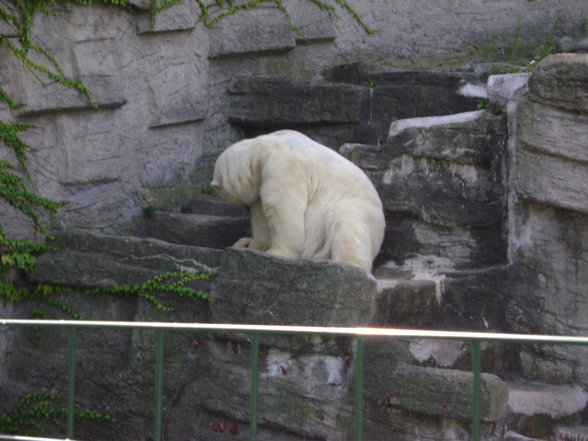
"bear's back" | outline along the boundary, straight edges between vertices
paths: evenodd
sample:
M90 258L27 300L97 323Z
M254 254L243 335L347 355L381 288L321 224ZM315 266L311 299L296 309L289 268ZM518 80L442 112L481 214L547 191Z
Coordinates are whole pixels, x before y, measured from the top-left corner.
M352 162L332 149L313 140L302 133L292 130L282 130L263 136L273 138L274 142L271 143L273 150L277 151L282 150L284 154L292 157L304 164L308 170L314 170L319 173L324 177L329 176L344 180L349 179L353 180L358 185L372 185L370 180L361 169Z

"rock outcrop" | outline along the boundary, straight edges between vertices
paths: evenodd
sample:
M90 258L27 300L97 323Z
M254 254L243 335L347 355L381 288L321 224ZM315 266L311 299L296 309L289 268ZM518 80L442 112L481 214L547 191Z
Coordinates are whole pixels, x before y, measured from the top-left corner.
M424 9L403 1L391 7L386 1L353 4L366 25L377 31L369 37L352 17L336 6L337 19L311 1L287 1L287 16L270 1L225 18L210 29L197 20L202 10L192 1L179 1L160 12L152 26L150 1L131 0L127 9L101 5L68 7L52 4L52 13L35 16L30 40L49 51L67 76L80 81L88 88L100 110L95 109L80 93L42 75L43 84L3 45L0 49L0 87L25 106L15 111L0 103L1 120L36 126L22 135L29 145L31 184L41 195L68 204L57 220L65 228L83 228L108 234L133 232L145 206L155 205L173 211L208 183L213 162L222 149L244 136L237 123L243 118L226 94L226 86L238 77L291 78L303 83L315 81L336 65L362 59L369 62L381 61L395 69L401 64L405 70L417 69L420 60L429 56L428 68L443 70L436 60L446 53L484 45L496 32L511 35L547 28L560 19L570 24L580 21L585 0L570 0L545 7L539 3L497 0L490 5L461 0L448 4L433 4ZM372 108L361 109L373 117L359 132L365 139L355 138L356 128L350 131L333 130L328 119L313 128L315 136L342 142L383 142L390 119L454 113L456 103L471 110L475 99L457 93L462 80L471 73L455 72L451 74L367 72L354 84L372 96ZM291 105L292 110L315 126L314 112L287 96L280 107L278 98L271 103L279 108ZM339 105L345 97L347 105L356 103L356 95L340 83L341 97L320 100L321 106ZM0 19L0 35L14 39L22 32L5 16ZM2 216L2 225L24 237L35 232L21 229L23 221ZM351 118L340 111L330 113L332 118ZM321 94L300 96L316 103ZM52 70L53 64L41 56L39 60ZM5 1L2 7L18 16ZM213 7L210 12L212 18L220 12ZM466 62L463 54L458 65ZM359 109L349 109L354 116Z
M514 264L517 268L517 279L512 286L512 297L506 312L513 331L526 332L584 335L588 332L588 307L584 288L588 280L587 250L588 246L588 205L586 184L588 180L587 152L588 138L588 103L587 98L588 54L558 54L543 60L529 81L529 91L525 100L519 104L518 121L519 142L513 170L517 203L512 243ZM588 348L545 347L541 348L526 347L521 350L520 361L523 371L532 378L557 383L576 382L586 388L588 375Z
M60 221L68 232L57 234L57 250L40 257L38 268L19 282L32 285L46 282L69 289L47 296L53 317L65 318L72 309L84 317L110 320L259 323L352 326L422 327L581 335L588 333L588 304L584 290L588 282L588 153L588 55L563 53L543 60L532 75L490 77L487 109L477 110L487 89L474 69L445 72L406 72L374 70L359 62L332 68L331 44L347 49L390 46L390 28L377 43L361 43L349 32L302 7L295 7L290 19L308 35L303 40L273 8L255 9L244 23L232 17L215 30L187 32L196 13L195 5L178 4L161 15L153 29L146 26L148 2L133 0L137 15L126 17L106 8L68 10L63 17L41 17L38 35L58 51L58 58L91 88L104 112L95 112L82 98L54 83L43 89L15 65L10 65L11 91L29 106L14 112L1 107L0 116L41 126L25 135L34 146L31 179L44 195L69 203ZM207 181L213 161L220 149L242 135L284 127L300 129L341 152L366 170L382 196L387 216L387 236L373 276L342 264L281 259L250 251L223 249L248 231L247 214L194 196ZM369 440L467 439L471 383L469 346L462 342L375 340L366 341L365 435ZM484 440L569 438L585 436L588 347L487 344L482 347ZM355 342L346 337L262 336L260 438L275 441L348 439L350 434ZM165 400L166 440L247 439L249 336L242 334L202 334L170 332L167 338ZM79 333L78 404L115 415L118 424L79 425L80 439L150 439L154 334L146 331L91 330ZM6 395L0 410L10 409L27 392L42 390L64 395L66 344L61 330L0 329L0 387ZM122 283L138 285L163 272L215 272L219 277L187 285L213 294L211 302L155 292L167 312L140 298L97 294ZM29 317L32 304L2 306L2 316ZM95 231L118 232L125 229L150 238L96 235ZM55 28L76 37L63 46ZM4 210L13 228L19 231L21 220ZM429 40L428 48L450 47L453 43ZM461 12L478 8L470 2L457 2ZM507 13L498 1L492 21ZM397 55L410 51L402 36ZM15 35L17 29L0 27L1 35ZM74 233L74 225L95 233ZM523 10L540 7L526 1ZM143 207L150 217L139 220ZM379 22L372 10L369 23ZM8 82L2 71L0 87Z
M41 257L37 270L29 275L28 282L53 283L75 288L54 298L86 318L106 320L259 323L335 326L373 325L380 322L386 311L376 312L378 291L376 280L355 267L339 263L281 259L249 250L218 250L124 237L97 236L86 233L59 234L55 243L60 249ZM315 337L303 336L261 335L260 384L260 439L347 439L351 431L355 342L348 338L332 336ZM248 435L250 337L245 334L168 332L166 339L165 387L166 439L217 439L226 432L245 439ZM451 369L456 360L433 367L417 367L431 354L436 361L448 357L455 348L450 345L441 350L416 347L412 341L366 341L366 436L373 440L389 439L388 427L396 427L398 437L419 437L415 422L429 421L426 432L450 436L469 420L471 373ZM77 437L91 439L147 439L151 431L152 391L155 335L152 331L79 330L77 401L78 405L109 413L118 419L117 424L78 424ZM65 361L67 348L61 330L45 329L36 336L28 328L1 334L3 353L8 353L0 379L0 385L10 399L3 404L9 407L26 391L41 389L64 395L66 379ZM88 293L86 289L107 288L121 282L140 284L159 271L193 271L214 270L220 275L212 281L202 281L192 287L212 293L212 303L164 294L159 301L175 310L164 312L143 299ZM484 374L482 411L484 427L493 434L486 439L498 439L506 417L507 385L495 375ZM414 302L413 307L402 305L407 315L413 317L428 307ZM67 318L66 312L51 308L51 314ZM44 351L43 359L34 360L40 346ZM22 305L16 315L26 312Z

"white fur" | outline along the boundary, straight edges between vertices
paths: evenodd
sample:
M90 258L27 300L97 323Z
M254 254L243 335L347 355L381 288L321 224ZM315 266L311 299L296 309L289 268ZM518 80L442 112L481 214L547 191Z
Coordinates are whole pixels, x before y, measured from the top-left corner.
M217 160L211 185L225 200L250 208L253 238L241 238L234 246L255 248L276 255L293 258L326 259L349 263L370 272L373 260L379 251L384 235L385 221L381 202L375 189L368 178L357 166L332 150L295 131L284 130L235 143L226 149Z

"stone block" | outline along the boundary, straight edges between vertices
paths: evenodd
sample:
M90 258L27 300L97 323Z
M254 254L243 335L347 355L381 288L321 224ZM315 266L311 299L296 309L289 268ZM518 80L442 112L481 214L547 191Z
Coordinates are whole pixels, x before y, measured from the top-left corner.
M246 208L225 201L216 196L210 196L196 195L192 192L187 200L183 201L181 208L181 213L233 217L240 218L245 217L249 218L249 212Z
M577 425L564 426L560 426L556 427L554 431L555 441L567 441L571 440L576 441L588 441L588 426L576 424Z
M588 113L581 113L564 111L532 101L526 101L520 106L518 115L519 133L519 140L523 142L522 148L529 147L537 152L550 156L556 156L580 163L588 163L588 152L585 147L588 143Z
M83 205L105 201L105 196L98 186L119 181L124 173L128 171L121 160L121 149L125 143L125 136L117 130L113 130L113 122L108 112L93 112L88 115L81 115L77 113L67 113L57 120L55 124L55 135L57 142L53 147L55 156L51 159L57 162L57 179L63 185L73 185L80 186L87 191ZM108 196L111 203L113 194Z
M573 386L553 385L538 383L515 383L509 382L507 385L509 394L508 403L511 414L528 416L539 415L548 416L553 419L560 419L564 417L569 417L582 412L588 402L588 394L580 386Z
M379 72L373 67L359 63L335 67L329 76L336 82L357 84L369 87L370 91L369 113L362 124L362 143L381 143L386 141L390 123L397 120L410 118L456 114L476 110L477 100L486 94L485 87L475 75L467 73L453 72L406 71L394 72Z
M474 165L489 165L500 150L496 149L504 135L499 130L504 123L501 118L484 111L474 111L449 115L403 119L392 122L388 132L388 142L393 155L397 156L401 153L407 153L417 157L425 157Z
M410 341L408 348L415 359L420 365L426 364L428 366L444 368L454 368L456 363L463 357L468 354L468 344L462 341L425 339L419 339Z
M81 83L85 85L90 91L97 105L101 107L117 107L127 103L124 94L124 79L121 74L122 67L121 60L121 55L117 47L117 42L113 39L104 39L106 40L84 41L75 43L73 47L74 60L79 74Z
M519 148L517 152L516 179L516 190L520 197L552 206L576 211L588 214L588 166L582 162L569 160L562 157L547 155L542 152L526 148Z
M193 29L198 19L197 2L181 1L174 4L169 8L158 13L156 19L154 26L152 26L150 14L144 14L137 18L137 30L138 34L146 34L162 32L183 31L189 31ZM142 0L134 0L139 3L138 7L142 9L148 9L152 7L152 3L146 2L148 8L142 8Z
M437 296L437 287L435 282L430 280L378 279L379 288L376 300L376 313L373 320L373 325L380 327L399 327L434 328L439 325L440 313L440 306Z
M502 150L506 135L504 118L484 111L473 111L452 115L403 119L395 121L390 125L388 133L388 142L379 146L356 144L343 145L340 152L365 169L372 170L382 169L382 165L403 155L415 157L482 167L487 168L505 153Z
M534 382L508 382L509 396L508 404L509 410L509 427L523 434L539 438L544 440L554 439L552 435L556 434L562 423L576 420L584 409L588 399L588 394L577 386L552 385ZM555 439L578 440L582 438L560 438L556 435ZM575 432L568 432L569 436ZM562 431L560 436L566 432Z
M588 283L588 216L580 213L527 202L524 206L524 211L520 213L513 247L516 253L516 277L510 283L509 296L505 306L505 318L513 332L564 335L585 335L588 329L588 308L583 287ZM578 346L537 346L525 345L520 348L518 356L521 369L528 378L544 382L558 384L563 382L576 383L588 390L588 347Z
M518 73L514 74L491 75L488 79L487 85L488 91L488 98L489 102L502 107L507 107L510 102L517 101L520 97L520 96L528 90L527 84L530 76L530 73Z
M286 52L294 48L296 44L291 28L284 14L276 9L257 6L247 11L223 18L218 24L216 29L210 29L210 48L209 57L218 58L236 56L243 56L249 54L262 54L282 52Z
M113 287L117 285L141 283L155 276L169 271L176 272L214 272L220 262L221 251L211 249L165 243L161 241L141 239L130 237L120 237L83 233L64 233L57 235L53 244L58 249L39 256L37 269L27 275L30 281L68 286L91 287Z
M471 416L471 403L472 373L449 369L427 368L406 365L402 365L391 377L386 379L384 388L393 392L390 403L392 407L404 409L414 413L455 419L470 420ZM493 374L481 374L482 401L481 406L481 419L485 422L493 422L503 419L506 415L507 410L508 392L506 384Z
M179 124L192 123L204 120L207 115L207 108L205 92L200 86L203 82L202 73L202 67L197 59L183 58L176 61L172 53L163 55L161 62L161 68L148 79L150 99L150 114L149 128L156 128Z
M350 265L327 261L314 261L298 259L286 259L259 252L229 248L224 253L219 271L219 276L215 281L212 296L211 310L213 322L228 323L247 323L293 325L338 326L356 326L367 323L372 314L373 302L376 290L376 283L373 278L360 269Z
M298 28L303 34L303 36L295 35L296 41L303 44L317 41L334 40L336 36L334 25L329 13L310 2L290 2L287 7L292 24Z
M546 441L543 439L541 439L533 437L528 437L516 432L510 430L505 433L503 438L502 441Z
M418 254L453 261L457 267L502 263L506 257L505 223L506 219L506 184L504 177L506 146L506 121L504 116L481 111L446 116L417 118L395 121L390 127L390 137L388 142L379 146L345 145L340 150L342 154L364 169L373 181L381 197L387 217L387 231L380 259L394 259L399 265Z
M542 104L575 112L588 112L588 77L588 54L573 54L565 53L552 55L543 59L538 65L529 81L529 98Z
M343 403L349 394L349 369L344 360L344 356L337 357L318 353L296 353L264 348L264 354L260 361L259 414L264 416L260 420L259 432L262 439L282 439L275 431L297 434L307 439L325 439L332 437L344 439L344 430L349 430L350 407ZM214 363L198 375L182 398L184 409L195 405L217 416L219 420L247 421L250 389L247 363L250 354L248 341L237 344L212 338L208 345L209 359ZM300 437L285 438L292 441ZM227 423L224 431L229 432ZM204 433L211 430L205 427Z
M72 69L77 73L72 76L89 90L95 104L102 108L118 108L127 102L123 92L124 84L120 74L121 68L120 56L113 39L98 39L68 44L59 49L61 59L60 63L66 65L68 69ZM42 84L21 66L17 65L11 67L16 70L15 75L14 95L21 102L27 105L15 112L20 116L27 116L58 112L64 112L85 109L92 109L92 105L82 93L76 90L65 86L53 80L49 80L46 84Z
M250 237L250 217L241 217L210 215L157 212L145 221L145 236L162 240L172 243L212 248L223 248L232 246L240 237Z
M577 53L588 53L588 37L584 37L586 38L579 39L575 41L573 41L566 52Z
M482 331L500 331L509 327L505 316L505 309L510 293L511 276L509 267L505 264L469 270L444 272L445 278L443 282L442 317L443 322L442 329L464 329ZM494 364L494 368L499 368L498 364Z
M46 80L45 84L41 84L36 78L21 65L17 63L10 63L7 68L12 70L11 77L13 79L7 90L10 95L19 103L26 103L26 106L14 111L15 115L26 116L86 108L91 108L90 104L80 92L62 85L52 80ZM68 52L69 59L72 52ZM71 61L67 62L70 66Z
M21 31L10 21L2 17L0 20L0 36L9 38L10 37L18 37L21 35ZM19 12L10 1L6 0L2 0L0 3L0 7L9 14L10 14L20 19L21 14Z
M229 87L230 101L228 117L231 122L244 126L256 126L273 127L277 125L334 124L359 123L368 95L368 90L360 86L337 84L311 83L305 81L276 78L239 78Z
M518 296L512 297L513 303L521 302L528 303L529 311L540 308L527 316L529 325L517 330L523 332L554 333L581 333L588 330L588 306L585 301L582 288L588 281L588 269L585 263L588 259L588 216L577 213L539 205L531 204L524 213L525 219L519 226L517 233L519 240L513 244L517 249L518 261L529 273L523 275L524 281L535 288L535 293L540 299L539 304ZM541 323L543 326L530 325L531 322Z

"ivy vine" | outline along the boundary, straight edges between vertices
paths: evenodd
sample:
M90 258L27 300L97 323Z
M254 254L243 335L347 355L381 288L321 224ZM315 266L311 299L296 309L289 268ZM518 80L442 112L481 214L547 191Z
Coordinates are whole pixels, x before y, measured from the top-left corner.
M44 392L37 392L25 395L17 405L13 409L6 413L0 415L0 433L26 435L37 435L44 432L43 424L49 423L60 424L66 421L67 415L67 408L58 406L59 398L52 394ZM87 409L74 411L74 421L116 422L115 418L106 414Z
M87 288L65 287L46 284L37 284L33 289L23 290L26 298L20 297L8 300L13 302L27 300L42 303L56 307L74 319L83 320L82 316L68 305L57 298L60 294L81 293L89 295L109 295L119 297L136 297L145 299L161 311L172 312L174 308L164 305L157 296L163 293L175 294L181 297L185 297L195 301L205 301L210 302L211 297L208 293L185 286L190 282L195 281L210 280L217 275L213 273L190 273L169 272L155 276L141 284L121 285L110 288ZM32 312L39 318L45 317L47 313L44 309L38 308Z

